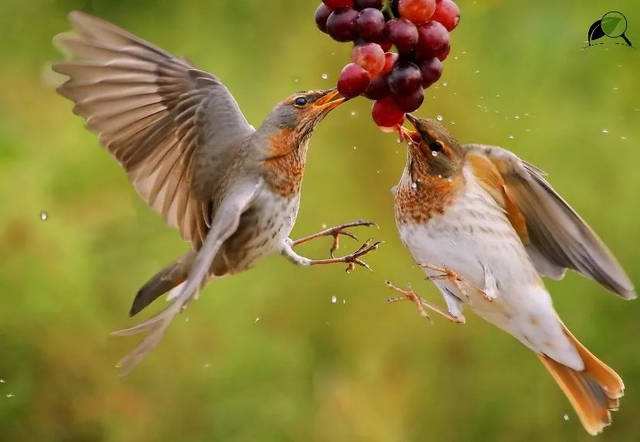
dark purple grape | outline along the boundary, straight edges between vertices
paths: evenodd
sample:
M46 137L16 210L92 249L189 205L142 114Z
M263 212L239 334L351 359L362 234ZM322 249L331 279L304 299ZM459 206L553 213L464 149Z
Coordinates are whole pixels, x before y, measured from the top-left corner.
M422 84L424 88L427 88L439 80L442 74L443 68L443 64L438 58L434 57L435 58L428 59L421 62L419 66L422 74Z
M322 0L325 5L331 9L334 10L341 8L349 8L353 7L353 0Z
M365 92L365 96L370 99L375 100L379 100L387 97L391 95L391 91L388 85L388 76L384 75L379 75L371 80L369 86Z
M354 0L354 8L357 10L363 10L367 8L374 8L380 10L382 7L382 0Z
M315 13L315 21L317 25L318 29L324 33L327 33L327 21L332 12L323 2L318 7Z
M385 31L388 38L397 48L401 54L407 54L414 50L419 40L418 30L415 25L408 20L404 19L394 19L387 22Z
M447 45L439 51L438 52L436 55L436 57L442 61L444 61L448 56L450 52L451 48L449 43L447 43Z
M399 62L394 68L389 75L389 79L388 80L391 91L396 95L411 95L418 89L422 87L422 75L420 69L415 64L406 62Z
M360 36L366 40L371 41L379 41L383 36L386 22L384 16L380 10L372 8L366 8L360 12L356 20L356 29Z
M400 109L407 113L416 111L423 104L424 100L424 92L421 86L413 92L415 93L409 94L394 95L394 100Z
M328 34L335 40L341 42L352 41L357 38L357 34L355 22L359 13L352 9L340 9L332 12L327 21L327 25L326 25Z
M417 59L428 59L433 57L437 57L444 52L449 44L449 33L445 27L440 23L436 21L431 21L418 28L419 40L416 50Z
M337 86L338 90L345 98L349 99L357 96L365 92L370 83L371 77L367 71L355 63L347 64L342 71Z

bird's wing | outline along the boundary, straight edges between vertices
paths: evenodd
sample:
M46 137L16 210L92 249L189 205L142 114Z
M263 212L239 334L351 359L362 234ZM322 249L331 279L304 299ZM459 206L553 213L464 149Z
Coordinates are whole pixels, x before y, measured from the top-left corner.
M468 150L467 159L471 163L475 174L483 185L503 207L521 238L537 270L543 275L558 279L562 278L567 268L573 269L597 281L605 287L626 299L632 299L636 297L633 285L624 271L606 246L580 216L566 203L545 178L544 172L519 158L514 154L500 147L472 144L465 146Z
M211 227L202 246L199 250L185 282L176 287L169 296L170 305L165 310L148 320L134 327L112 333L117 336L129 336L146 333L147 334L140 344L118 364L124 375L131 371L146 355L158 345L164 335L166 330L176 316L186 308L189 302L197 296L198 292L207 280L212 263L225 241L237 230L242 213L246 211L253 199L261 184L257 183L246 182L236 184L219 204L212 220Z
M58 89L59 93L75 103L74 112L85 119L90 130L98 134L101 142L125 168L135 188L145 201L197 248L204 239L210 219L209 204L212 188L216 183L215 176L223 174L225 168L220 166L233 146L254 132L230 92L215 76L197 69L184 61L108 22L75 10L68 16L74 32L57 36L54 41L68 56L68 60L54 65L54 70L70 78ZM199 173L206 166L207 174Z

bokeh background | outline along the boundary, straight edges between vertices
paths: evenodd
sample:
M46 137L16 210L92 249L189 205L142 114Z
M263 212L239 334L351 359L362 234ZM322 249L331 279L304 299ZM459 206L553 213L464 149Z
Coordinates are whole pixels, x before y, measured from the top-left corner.
M296 236L362 216L378 221L381 230L359 232L363 240L372 235L387 242L369 261L376 271L345 274L342 267L299 269L279 257L268 258L250 272L209 285L200 300L176 321L160 347L128 378L119 378L113 364L135 344L131 340L110 338L108 332L134 323L126 317L133 294L152 274L188 247L140 201L117 165L53 89L58 80L48 69L59 56L50 43L53 35L67 29L65 14L80 8L106 18L220 76L234 93L251 121L257 125L276 102L297 89L332 87L351 50L314 29L315 0L111 1L0 1L0 403L0 440L5 441L548 441L589 440L565 398L534 356L509 337L469 314L466 327L436 318L431 326L408 304L387 305L384 279L413 284L423 295L441 303L439 295L416 268L396 237L389 191L404 167L404 152L393 136L380 133L369 118L370 103L361 99L345 105L326 120L313 139ZM420 115L441 115L460 140L504 145L549 172L554 185L607 241L636 282L640 281L639 226L640 52L611 42L584 50L587 27L608 9L622 10L629 19L628 37L640 47L640 7L637 1L556 1L459 0L463 16L442 81L430 90ZM624 376L628 389L614 423L599 440L632 442L640 433L640 304L615 298L593 283L572 274L560 283L548 283L560 313L578 337ZM304 248L306 254L322 258L328 251L329 240Z

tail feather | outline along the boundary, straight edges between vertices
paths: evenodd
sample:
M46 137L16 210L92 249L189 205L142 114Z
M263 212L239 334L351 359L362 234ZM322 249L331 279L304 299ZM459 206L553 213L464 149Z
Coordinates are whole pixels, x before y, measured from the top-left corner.
M545 355L539 355L540 360L556 381L571 403L587 432L592 435L598 434L611 423L611 411L617 410L619 406L619 399L624 395L624 385L622 380L616 372L598 359L577 340L565 326L565 333L575 346L585 365L585 369L581 371L574 370L557 362Z
M193 260L192 254L190 253L179 259L159 272L146 283L137 293L129 313L131 317L136 315L159 297L166 293L186 280L190 266Z

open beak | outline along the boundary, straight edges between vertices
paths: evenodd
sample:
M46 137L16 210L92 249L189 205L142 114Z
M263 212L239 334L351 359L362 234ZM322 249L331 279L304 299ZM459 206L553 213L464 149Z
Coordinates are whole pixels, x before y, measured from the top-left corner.
M318 99L313 103L313 107L315 111L320 112L326 113L336 108L346 101L345 97L344 97L335 89L331 89L323 96Z
M416 117L409 113L410 114L406 114L407 119L408 119L413 126L417 129L418 124L418 120Z

